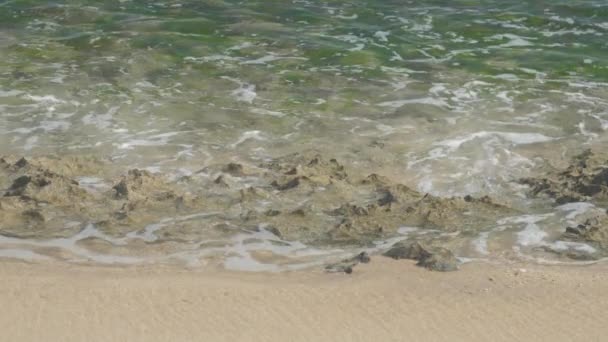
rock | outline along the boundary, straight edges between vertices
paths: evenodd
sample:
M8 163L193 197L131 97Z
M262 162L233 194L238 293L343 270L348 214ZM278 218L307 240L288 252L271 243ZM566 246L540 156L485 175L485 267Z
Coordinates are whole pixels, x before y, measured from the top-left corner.
M282 184L280 184L276 181L272 182L271 186L272 185L275 188L280 191L283 191L298 187L300 184L300 177L296 177Z
M425 251L422 245L418 242L412 243L397 242L386 252L382 255L398 260L401 259L405 259L418 260Z
M431 248L423 245L418 242L405 243L403 242L398 242L386 252L382 255L396 259L409 259L418 261L417 265L431 270L444 272L449 271L454 271L458 269L458 261L457 259L450 250L440 247Z
M586 220L586 221L574 227L567 227L565 232L561 237L563 240L570 241L588 243L597 248L603 249L604 253L608 254L608 215L604 214Z
M24 227L36 227L36 234L57 236L73 234L77 227L65 229L68 222L105 222L98 229L111 236L124 236L125 232L141 229L168 218L190 217L158 230L158 236L167 236L169 230L175 240L195 240L212 233L224 238L240 230L235 227L272 227L273 233L285 240L298 241L316 246L344 246L362 248L376 240L396 236L399 228L405 225L451 232L461 231L468 234L455 234L453 240L472 235L503 217L514 215L515 211L495 203L490 198L442 198L423 193L378 174L364 175L349 171L335 159L326 157L317 151L305 151L265 161L253 169L238 163L219 164L208 166L186 178L175 180L145 170L133 169L116 178L115 164L75 157L49 158L18 158L8 157L0 159L0 188L7 189L0 198L0 232L15 234L33 234ZM99 190L82 187L75 180L81 177L94 177L112 186L110 190ZM220 231L212 228L221 223L234 229ZM429 268L441 261L429 259ZM33 210L39 210L42 217L35 214ZM246 175L245 179L234 178ZM207 216L200 213L215 213Z
M426 268L430 270L443 272L454 271L458 270L458 261L451 251L447 249L439 247L435 249L429 253L423 253L419 260L417 265Z
M244 170L242 165L240 164L234 163L230 163L228 164L222 168L222 172L227 173L233 176L238 177L244 176Z
M214 180L214 184L221 185L219 186L225 187L229 187L228 183L226 181L224 176L219 176Z
M31 221L40 222L38 223L46 221L43 215L39 210L33 209L27 209L21 214L26 218Z
M125 180L121 180L120 182L113 187L113 189L115 193L116 198L128 198L129 191L128 188L127 183Z
M558 256L580 261L590 261L599 259L598 253L590 253L586 251L582 251L574 249L557 249L550 246L542 246L534 249L554 254Z
M367 252L361 252L353 257L345 259L337 263L331 264L325 267L326 272L334 273L339 272L343 272L347 274L351 274L353 272L353 268L360 263L370 263L371 259Z
M563 170L553 170L544 173L543 177L533 178L535 177L519 179L520 183L530 186L529 196L545 196L555 199L557 204L561 204L584 201L591 199L602 201L608 201L608 156L605 151L596 151L586 150L572 159L569 166Z
M270 217L279 215L280 213L281 215L281 212L277 210L271 209L270 209L265 212L266 217L267 216L271 216Z

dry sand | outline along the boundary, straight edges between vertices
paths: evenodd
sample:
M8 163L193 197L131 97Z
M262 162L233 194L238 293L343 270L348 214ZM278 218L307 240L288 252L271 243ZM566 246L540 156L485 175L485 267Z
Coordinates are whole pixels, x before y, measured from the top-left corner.
M189 270L166 267L105 268L57 264L32 264L8 261L0 261L0 341L232 341L559 341L606 341L608 334L608 264L583 267L471 264L463 266L459 272L435 273L420 269L408 261L398 261L377 257L369 264L358 266L352 275L324 273L316 270L281 274L239 273L211 270Z

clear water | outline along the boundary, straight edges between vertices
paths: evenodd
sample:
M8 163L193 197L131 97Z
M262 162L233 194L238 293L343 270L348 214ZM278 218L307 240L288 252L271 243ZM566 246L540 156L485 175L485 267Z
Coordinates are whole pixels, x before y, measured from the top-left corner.
M549 162L558 163L588 147L606 145L608 124L608 4L604 1L439 0L407 1L157 1L77 1L0 1L0 155L89 154L109 157L126 167L145 167L169 173L186 174L214 162L236 161L248 163L308 148L317 148L360 170L382 173L422 191L441 195L488 194L521 209L532 206L512 180L535 173ZM492 237L498 236L516 249L553 243L555 221L562 230L572 208L553 211L541 208L527 216L500 223L471 242L471 258L492 254ZM5 254L15 255L15 242L6 243Z

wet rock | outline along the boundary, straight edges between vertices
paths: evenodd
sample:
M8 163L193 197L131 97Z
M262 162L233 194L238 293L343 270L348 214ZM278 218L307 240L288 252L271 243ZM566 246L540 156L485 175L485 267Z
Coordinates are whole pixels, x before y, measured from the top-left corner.
M537 249L539 250L556 255L562 257L574 260L581 261L591 261L599 259L599 255L596 253L591 253L584 251L573 249L559 249L553 248L549 246L542 246Z
M222 172L224 172L236 177L240 177L245 175L243 165L235 163L229 163L222 168Z
M17 196L21 195L24 191L26 186L31 182L31 178L30 176L26 176L24 175L14 180L10 187L5 195L6 196Z
M39 210L33 209L26 209L22 214L26 219L37 222L44 222L45 220L44 216L43 215Z
M381 149L385 147L385 143L377 140L374 140L369 143L370 148L371 147L379 148Z
M574 227L568 227L562 237L565 241L570 241L588 243L608 253L608 215L603 215L588 219L584 222Z
M386 206L391 204L397 202L396 198L389 190L385 190L380 193L380 197L377 202L379 206Z
M120 182L113 187L113 189L115 193L116 198L128 198L128 196L129 192L127 183L125 180L121 180Z
M275 159L273 161L260 165L261 167L278 173L284 175L299 175L298 179L300 180L304 177L309 181L318 185L326 185L330 184L335 180L344 180L348 177L343 166L335 159L326 160L321 154L315 151L304 151L306 152L296 153Z
M160 174L134 169L116 178L113 166L85 158L0 158L0 188L7 190L0 199L0 231L20 235L34 234L23 227L37 226L46 235L71 233L65 227L67 222L105 222L98 228L110 236L124 236L125 232L137 230L171 217L192 217L161 228L158 233L176 240L195 241L198 237L216 232L213 227L221 223L233 227L271 227L273 233L284 240L296 240L319 246L345 245L349 247L362 247L372 244L374 240L395 236L399 228L407 225L450 232L475 233L502 217L515 214L513 210L495 203L489 198L442 198L422 193L378 174L372 174L366 177L349 171L335 159L328 158L316 151L305 151L267 161L251 169L245 165L233 163L208 167L186 179L172 181ZM114 186L108 191L88 191L80 187L74 178L93 175ZM27 210L40 210L44 220L34 214L24 215ZM440 260L429 259L429 267L439 268ZM236 230L217 232L219 236L234 234ZM217 212L209 218L199 213ZM245 173L247 178L239 179Z
M367 252L362 252L353 257L353 260L355 260L361 263L369 263L371 260L371 258Z
M29 165L28 160L22 157L14 164L16 167L21 168L28 166Z
M296 177L284 183L280 184L276 181L274 181L270 184L279 191L283 191L295 188L299 186L300 184L300 177Z
M419 243L411 243L397 242L387 251L383 255L397 260L401 259L405 259L418 260L424 252L424 247Z
M253 202L268 199L269 195L266 191L260 188L250 187L246 187L238 191L238 199L240 203L249 202Z
M219 186L225 187L229 187L229 186L224 177L225 176L219 176L214 180L214 184L221 185Z
M367 252L361 252L353 257L345 259L337 263L327 265L325 268L326 272L335 273L340 273L342 272L350 275L353 271L354 267L360 263L370 263L371 259Z
M591 200L595 200L604 202L608 200L608 156L605 151L598 152L596 151L586 150L572 159L569 166L563 170L554 170L547 172L544 177L520 179L520 183L530 186L529 192L530 196L545 196L555 199L556 203L561 204Z
M403 242L398 242L386 252L382 255L398 260L399 259L409 259L418 261L417 265L435 271L447 272L448 271L454 271L458 269L458 261L457 259L450 250L440 247L428 247L418 242L405 243Z
M429 254L423 254L418 260L417 265L426 268L430 270L444 272L454 271L458 270L458 261L451 251L447 249L443 248L437 248Z
M306 216L306 213L304 209L303 208L299 208L290 212L290 216L291 215L302 217Z
M177 190L175 185L168 182L161 176L155 175L146 170L132 169L115 184L112 189L114 199L127 201L128 205L132 206L132 208L141 207L146 207L150 209L157 207L163 203L175 208L179 207L183 208L192 199Z
M267 230L279 238L282 238L281 233L276 227L266 227L266 231Z
M280 213L281 215L281 212L277 210L271 209L270 209L265 212L266 217L267 216L271 216L270 217L279 215Z

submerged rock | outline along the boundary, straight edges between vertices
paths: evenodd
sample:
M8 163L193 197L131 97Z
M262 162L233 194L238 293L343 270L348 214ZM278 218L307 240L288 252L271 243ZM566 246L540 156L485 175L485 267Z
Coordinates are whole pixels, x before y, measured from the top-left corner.
M532 196L546 196L555 199L556 203L561 204L572 202L579 202L591 200L603 202L608 201L608 155L603 151L599 153L587 150L582 153L574 157L566 169L550 171L543 177L521 179L520 182L531 187L529 193Z
M541 246L536 249L546 252L551 253L560 257L564 257L570 259L578 261L590 261L597 260L601 257L596 253L591 253L587 251L580 250L569 248L563 249L565 248L553 248L550 246Z
M344 245L361 247L371 245L376 240L394 236L402 226L410 226L447 232L463 232L462 236L475 234L500 218L515 214L514 210L496 203L488 197L442 198L420 192L378 174L362 175L347 169L335 159L325 157L317 151L303 151L267 161L255 166L232 163L202 166L201 171L177 180L144 170L132 169L116 177L116 167L110 163L88 158L0 158L0 188L4 190L0 199L0 233L24 237L37 236L41 238L73 235L92 222L106 235L124 237L126 233L143 230L150 225L155 225L152 233L146 236L147 241L169 236L175 241L195 241L212 236L226 237L243 229L266 227L283 240L296 240L315 246ZM85 188L78 183L79 177L94 177L109 186L99 189ZM445 255L435 253L441 260L428 259L425 267L440 269ZM232 229L215 229L221 225Z
M596 247L608 252L608 215L603 215L597 217L588 219L584 222L574 227L568 227L562 237L565 240L569 241L589 243Z
M530 186L529 195L533 197L540 196L552 198L559 205L572 202L593 202L599 205L608 204L608 154L604 151L597 151L587 150L573 158L565 169L550 171L544 177L520 179L520 182ZM605 211L574 226L567 227L560 239L566 241L585 243L599 249L598 253L589 253L573 250L548 250L577 260L586 260L608 255L608 216Z
M402 259L409 259L418 261L417 265L435 271L447 272L448 271L457 271L459 262L450 250L440 247L429 247L424 245L419 242L398 242L386 252L383 255L397 260Z

